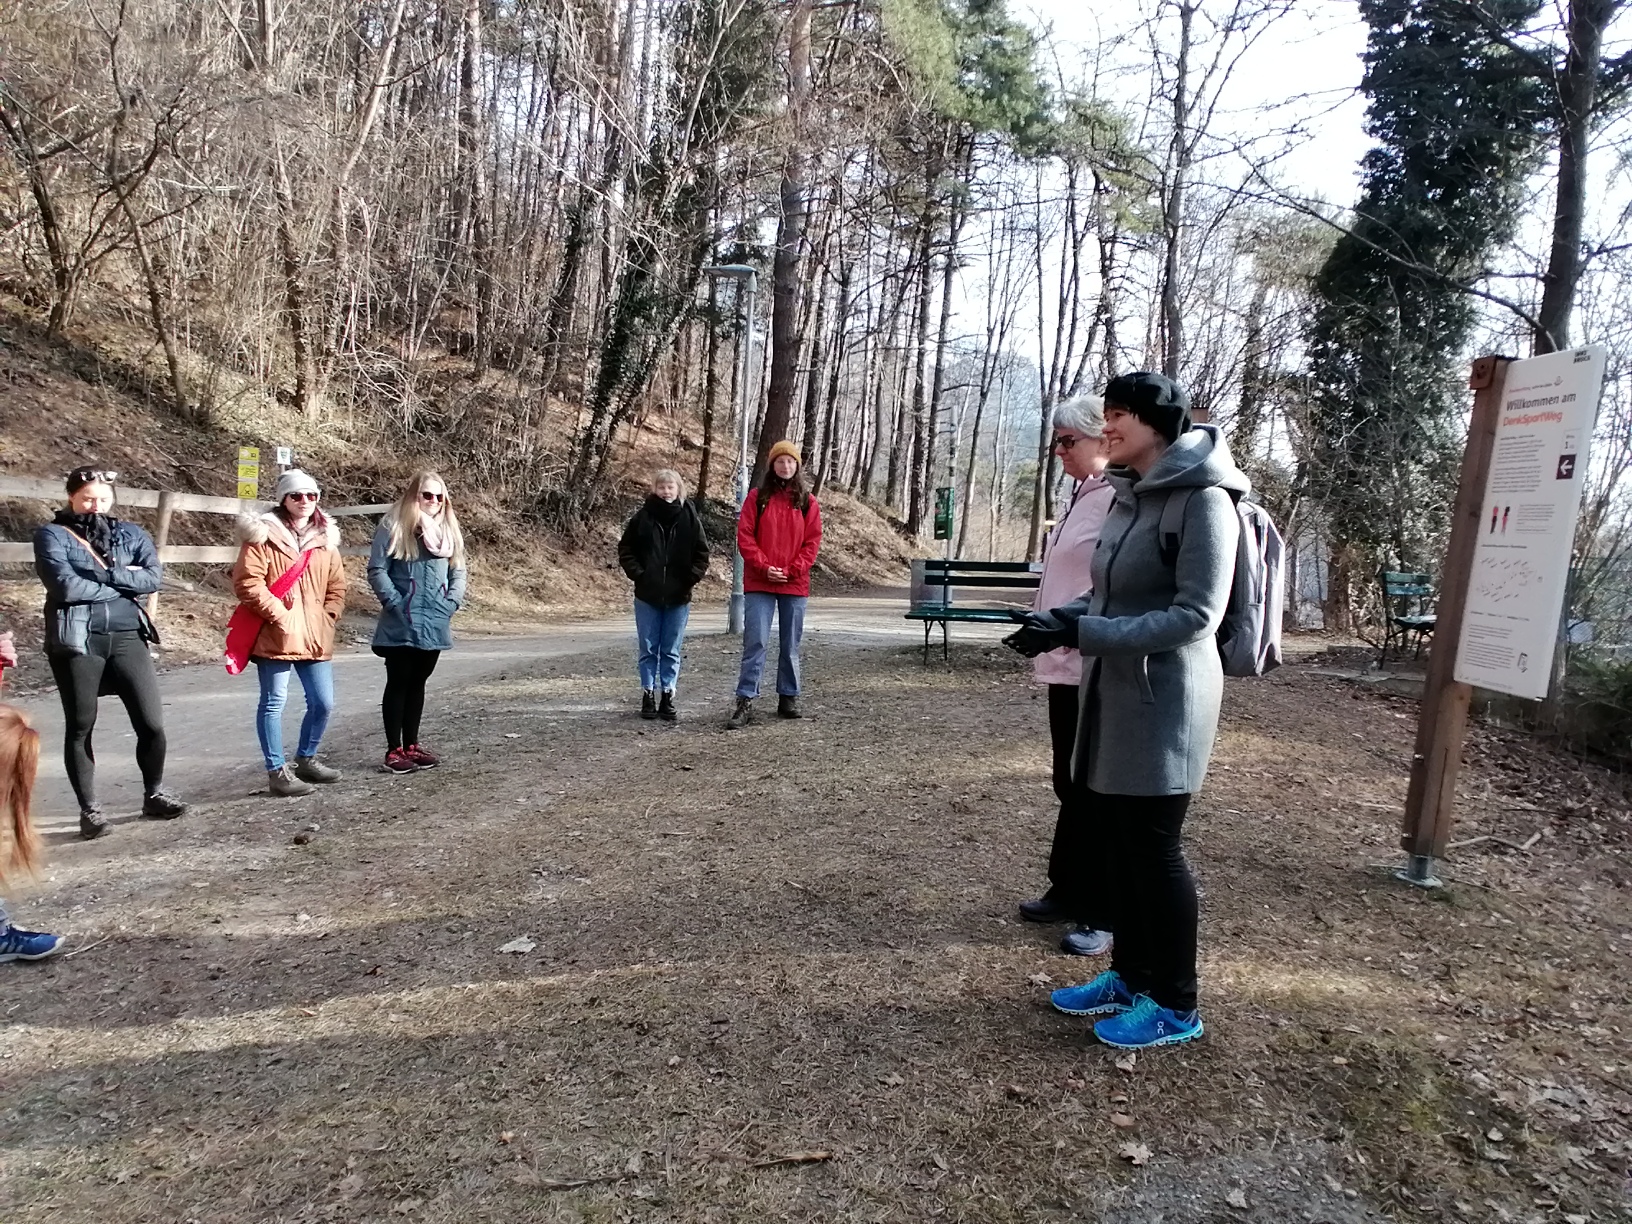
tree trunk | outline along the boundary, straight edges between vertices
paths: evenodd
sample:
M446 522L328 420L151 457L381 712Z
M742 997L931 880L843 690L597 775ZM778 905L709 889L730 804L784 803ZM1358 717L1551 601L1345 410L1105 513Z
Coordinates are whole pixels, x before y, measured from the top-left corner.
M718 281L710 276L708 314L707 318L708 334L706 347L703 416L703 441L695 496L701 501L707 500L715 442L715 426L718 384Z
M1184 341L1180 289L1184 195L1192 151L1188 131L1190 103L1188 92L1193 20L1199 0L1179 0L1180 40L1172 104L1173 128L1167 172L1163 222L1165 246L1165 259L1161 290L1161 314L1163 325L1163 372L1168 378L1178 379Z
M1557 84L1560 113L1558 173L1553 232L1533 350L1538 354L1561 350L1569 345L1571 317L1581 266L1581 243L1585 205L1590 126L1600 65L1604 30L1621 0L1572 0L1568 29L1569 46L1563 75Z
M813 0L794 0L788 36L790 146L785 152L779 194L778 234L772 274L773 285L770 374L754 469L755 480L763 472L772 446L784 437L789 425L799 362L801 248L807 215L803 118L810 87L810 61Z
M838 299L826 399L824 424L825 454L817 466L815 486L818 493L828 476L838 479L841 458L840 433L838 428L837 407L844 366L848 356L847 325L851 307L852 265L842 257L841 246Z

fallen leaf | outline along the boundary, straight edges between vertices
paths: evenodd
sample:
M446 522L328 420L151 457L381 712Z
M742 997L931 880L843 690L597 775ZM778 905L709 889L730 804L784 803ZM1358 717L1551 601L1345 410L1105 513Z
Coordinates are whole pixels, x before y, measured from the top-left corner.
M1126 1105L1129 1101L1129 1097L1124 1093L1119 1092L1111 1094L1109 1102L1114 1105Z
M1567 1214L1564 1216L1565 1224L1588 1224L1588 1216L1580 1214Z
M1130 1052L1124 1056L1120 1057L1115 1060L1114 1065L1119 1070L1130 1073L1134 1070L1137 1061L1137 1057L1136 1053Z
M1046 986L1051 983L1053 979L1046 973L1040 972L1030 976L1028 980L1039 987Z
M942 1154L938 1153L934 1153L932 1159L937 1168L944 1172L948 1172L950 1167L948 1162Z
M125 1184L139 1176L139 1170L127 1167L119 1170L113 1175L113 1179L116 1184Z
M1135 1126L1135 1120L1131 1115L1121 1112L1114 1112L1109 1115L1109 1120L1113 1126L1126 1129Z
M1226 1201L1230 1207L1239 1210L1246 1210L1249 1204L1246 1194L1241 1188L1235 1188L1226 1197Z
M416 1198L409 1198L398 1202L392 1208L392 1213L400 1215L407 1215L413 1212L423 1205L423 1200Z
M502 945L498 949L499 953L514 954L527 954L536 948L536 942L525 936L520 936Z
M335 1188L341 1198L348 1199L355 1197L362 1192L364 1185L364 1179L360 1174L352 1173L338 1182Z
M499 1143L505 1145L512 1143L514 1136L514 1132L506 1130L499 1133L498 1138Z
M1341 1056L1335 1056L1332 1060L1332 1065L1337 1066L1345 1066L1349 1065L1350 1060Z
M1153 1155L1147 1145L1140 1143L1128 1143L1122 1145L1117 1153L1120 1157L1129 1161L1136 1166L1147 1165Z
M625 1167L625 1173L632 1175L637 1175L641 1173L642 1169L642 1163L640 1155L637 1153L630 1157Z
M504 733L504 738L509 739L518 739L522 737L520 733Z
M1492 1142L1498 1143L1503 1141L1505 1137L1502 1131L1499 1128L1493 1127L1487 1132L1487 1138Z
M897 1087L902 1085L906 1082L900 1075L893 1072L887 1076L879 1077L879 1082L889 1087Z
M667 1065L672 1068L680 1065L682 1060L679 1055L673 1055L668 1060Z

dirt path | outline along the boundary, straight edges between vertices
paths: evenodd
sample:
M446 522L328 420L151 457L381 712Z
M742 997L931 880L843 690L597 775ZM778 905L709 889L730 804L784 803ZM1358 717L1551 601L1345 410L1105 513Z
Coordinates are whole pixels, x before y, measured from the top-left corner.
M901 626L856 620L811 643L808 720L721 732L736 643L705 635L688 645L685 720L671 728L634 717L624 644L448 675L434 723L450 764L406 779L365 773L294 804L230 793L176 825L132 825L100 843L61 845L26 917L67 914L83 957L7 968L0 1040L0 1220L13 1221L830 1221L1355 1221L1388 1218L1579 1221L1625 1218L1632 1033L1624 1033L1627 803L1620 779L1493 733L1477 737L1468 774L1469 833L1547 834L1524 858L1474 852L1455 864L1453 889L1432 897L1393 886L1395 808L1404 789L1412 707L1297 667L1231 687L1218 767L1193 820L1192 855L1204 885L1206 1040L1123 1063L1046 1004L1047 988L1093 971L1012 918L1014 900L1036 890L1051 822L1043 705L1008 653L965 644L950 669L921 665Z

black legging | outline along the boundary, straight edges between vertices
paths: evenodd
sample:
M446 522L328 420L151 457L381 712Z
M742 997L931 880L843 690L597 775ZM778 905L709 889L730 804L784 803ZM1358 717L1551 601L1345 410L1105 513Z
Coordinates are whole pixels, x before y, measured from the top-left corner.
M1108 873L1113 901L1114 946L1111 965L1135 994L1149 994L1160 1006L1186 1012L1196 1007L1198 902L1195 884L1182 850L1182 827L1191 795L1139 796L1101 794L1086 792L1103 822L1112 850Z
M1072 778L1072 759L1076 743L1080 697L1077 684L1048 684L1048 709L1053 758L1053 786L1060 804L1048 866L1049 890L1076 922L1096 930L1112 931L1113 916L1104 867L1111 852L1098 812L1084 788Z
M135 630L90 634L85 655L51 655L50 662L65 714L64 756L68 777L82 810L96 806L95 765L92 735L97 719L99 694L110 693L119 696L130 718L136 737L136 759L142 776L144 795L155 794L162 782L166 751L161 699L149 647Z
M427 681L436 667L440 651L403 647L382 647L377 650L385 660L387 677L382 700L382 715L389 748L395 749L418 743Z

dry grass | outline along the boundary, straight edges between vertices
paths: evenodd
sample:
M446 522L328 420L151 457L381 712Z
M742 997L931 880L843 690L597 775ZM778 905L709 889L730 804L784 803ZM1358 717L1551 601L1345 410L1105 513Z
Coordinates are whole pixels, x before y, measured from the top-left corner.
M1550 833L1529 858L1470 857L1445 895L1410 893L1388 879L1410 729L1406 706L1295 669L1232 688L1219 766L1193 820L1192 855L1204 885L1205 1041L1139 1058L1129 1071L1045 1001L1045 988L1092 969L1051 952L1049 934L1013 922L1012 901L1037 889L1051 817L1042 704L1010 658L966 646L949 672L892 647L817 646L808 659L809 721L719 731L735 655L724 638L692 641L678 728L635 719L623 652L513 668L460 692L431 722L451 764L404 780L363 773L301 805L231 798L175 826L128 828L110 842L60 847L47 893L24 913L112 941L74 960L6 969L6 1027L0 1046L0 1219L34 1221L966 1220L970 1221L1441 1218L1621 1218L1629 1048L1617 1024L1628 928L1620 862L1626 805L1618 779L1531 750L1528 765L1599 805L1595 816L1530 816ZM1468 790L1499 784L1505 739L1480 737ZM1118 1155L1132 1141L1154 1153L1142 1171ZM537 943L523 956L496 949L521 934ZM754 1166L819 1150L827 1162ZM321 826L309 845L290 842L307 821Z

